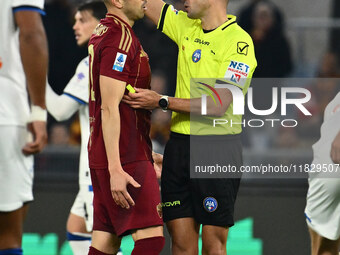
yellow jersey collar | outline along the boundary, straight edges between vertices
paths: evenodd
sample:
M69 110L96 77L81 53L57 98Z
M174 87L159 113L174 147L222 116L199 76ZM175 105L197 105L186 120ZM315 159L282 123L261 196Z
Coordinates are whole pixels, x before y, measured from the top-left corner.
M228 19L227 21L217 28L218 29L224 30L231 25L236 23L236 16L232 15L227 15Z

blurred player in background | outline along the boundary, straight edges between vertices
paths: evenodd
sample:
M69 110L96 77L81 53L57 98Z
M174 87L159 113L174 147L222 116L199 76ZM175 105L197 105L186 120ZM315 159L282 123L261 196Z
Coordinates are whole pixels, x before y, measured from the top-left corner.
M327 105L324 115L324 121L321 127L321 136L318 142L313 145L314 159L312 163L315 173L310 173L309 180L309 188L307 196L307 204L305 210L306 221L310 231L312 255L338 255L340 247L340 159L340 93L338 93L334 99ZM322 167L323 171L318 173L317 169Z
M191 123L190 114L201 115L201 98L190 99L190 86L191 78L211 78L211 80L221 79L223 83L230 84L232 89L245 95L249 86L252 75L257 65L254 52L254 45L249 35L237 25L235 16L227 14L228 0L186 0L184 4L186 12L179 11L160 0L149 0L147 15L158 27L164 34L177 43L179 51L178 56L177 80L175 97L167 97L150 90L136 89L138 93L130 94L124 97L124 102L128 103L135 108L172 110L171 135L165 149L161 185L163 204L177 204L163 207L163 215L172 239L172 254L197 254L200 224L202 226L202 254L226 254L226 246L229 227L234 226L234 206L240 182L240 178L222 178L218 179L190 178L190 143L192 138L197 142L196 150L203 150L208 147L207 142L215 144L211 148L220 148L215 156L239 168L242 164L242 147L240 138L242 115L233 115L232 93L229 89L215 89L220 97L221 105L215 106L210 97L207 102L207 113L211 116L217 116L232 120L235 124L231 127L212 128L212 125L205 125L199 122ZM196 135L190 127L199 126L200 135ZM211 150L204 154L214 154ZM214 87L215 84L208 84Z
M46 94L46 102L48 111L56 120L61 121L67 120L78 110L81 129L81 149L79 167L79 191L70 212L67 224L67 238L74 254L79 255L87 254L91 241L91 236L93 221L93 193L87 154L87 145L89 134L89 114L88 109L89 87L89 60L87 56L79 64L73 77L65 88L62 95L57 95L48 84ZM102 1L93 1L80 5L75 15L75 23L73 27L75 32L75 36L78 46L87 46L89 40L95 28L98 24L100 19L104 18L107 11L106 7Z
M47 41L41 18L43 13L44 0L0 0L0 7L0 110L0 241L0 255L19 255L23 254L21 247L24 220L28 207L28 203L33 201L33 154L40 152L47 142L46 122L47 116L45 101L45 89L48 61Z
M90 255L116 254L122 236L131 234L135 244L131 255L158 255L164 247L163 226L159 189L155 171L152 162L151 140L149 136L151 111L145 110L135 110L126 104L121 102L123 96L132 85L141 88L150 88L151 73L147 54L145 53L132 29L135 21L142 18L146 9L146 1L140 0L103 0L109 12L97 27L89 42L90 82L90 94L89 105L90 119L89 160L94 196L94 222Z

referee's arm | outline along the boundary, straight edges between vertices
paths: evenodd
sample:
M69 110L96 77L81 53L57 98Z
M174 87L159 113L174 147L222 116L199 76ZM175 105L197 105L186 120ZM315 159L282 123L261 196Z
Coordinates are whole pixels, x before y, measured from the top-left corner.
M157 27L158 22L160 18L163 6L166 3L161 0L148 0L147 2L147 6L146 15Z
M123 102L129 104L132 108L139 109L151 109L160 108L158 103L161 97L159 94L151 90L135 88L138 93L130 93L123 97ZM201 114L201 98L187 99L172 97L168 97L169 102L168 109L176 112L196 114ZM220 117L224 115L232 101L232 94L230 90L226 88L222 88L220 89L216 89L217 93L219 94L221 99L222 105L215 104L212 98L207 98L207 115ZM214 99L217 100L217 98Z

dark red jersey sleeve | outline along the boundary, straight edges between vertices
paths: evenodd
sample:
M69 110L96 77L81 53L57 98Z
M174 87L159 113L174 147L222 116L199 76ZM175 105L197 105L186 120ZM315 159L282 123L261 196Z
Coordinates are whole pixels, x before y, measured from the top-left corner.
M100 71L100 75L106 76L112 78L123 81L127 82L129 76L131 72L131 55L113 46L107 46L102 49L101 56Z

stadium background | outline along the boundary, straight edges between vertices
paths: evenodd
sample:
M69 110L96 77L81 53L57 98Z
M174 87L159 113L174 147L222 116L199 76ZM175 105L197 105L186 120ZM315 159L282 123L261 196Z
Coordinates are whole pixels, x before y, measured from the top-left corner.
M242 183L235 210L235 214L238 226L231 230L228 254L267 255L296 254L309 255L309 238L303 214L307 187L307 179L245 179ZM77 191L79 140L79 124L76 115L70 122L56 123L50 116L49 121L49 146L36 159L35 183L34 187L35 201L31 206L25 226L24 248L27 247L25 254L64 255L69 254L65 245L65 227L67 216ZM307 78L322 77L340 78L338 64L340 53L340 3L335 0L312 0L288 1L271 0L284 17L284 36L288 42L292 68L280 77L303 77ZM249 165L265 162L277 165L281 162L310 163L312 159L311 145L318 139L318 132L322 120L323 104L340 89L336 82L330 89L306 84L306 87L312 91L313 122L302 119L300 127L294 130L278 129L270 132L262 131L245 130L244 141L244 160ZM82 1L60 0L47 0L46 4L44 22L48 38L50 55L49 82L57 93L61 92L73 74L76 66L86 54L86 48L80 49L76 46L72 29L74 7ZM149 54L153 75L153 88L161 93L173 94L176 71L176 47L172 42L155 30L146 20L135 24L135 29L145 50ZM169 115L160 111L154 111L152 135L155 150L162 151L169 130ZM228 13L238 15L252 0L230 0ZM170 254L168 240L163 254ZM177 9L181 8L181 2L173 2ZM277 62L279 69L284 69L283 63ZM258 96L266 92L258 89Z

